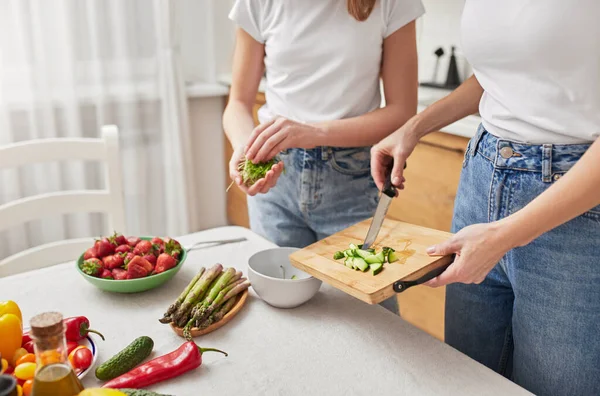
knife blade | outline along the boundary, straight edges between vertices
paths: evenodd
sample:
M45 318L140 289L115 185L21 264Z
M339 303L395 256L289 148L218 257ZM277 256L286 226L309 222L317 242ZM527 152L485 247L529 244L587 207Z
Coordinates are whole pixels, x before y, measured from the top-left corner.
M386 178L376 211L363 244L361 248L365 250L369 248L375 242L393 198L396 196L397 191L391 182L391 172Z

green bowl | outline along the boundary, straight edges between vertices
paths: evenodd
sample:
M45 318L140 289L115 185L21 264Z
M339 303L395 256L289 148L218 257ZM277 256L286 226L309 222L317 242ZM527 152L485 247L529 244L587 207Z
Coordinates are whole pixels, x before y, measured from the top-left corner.
M182 247L181 255L178 264L172 268L159 274L152 275L142 278L126 280L117 280L98 278L85 274L80 268L83 262L83 253L78 259L76 263L77 271L90 283L98 288L109 292L124 293L134 293L146 291L160 286L172 279L181 268L187 256L187 251ZM151 240L153 237L139 237L143 240Z

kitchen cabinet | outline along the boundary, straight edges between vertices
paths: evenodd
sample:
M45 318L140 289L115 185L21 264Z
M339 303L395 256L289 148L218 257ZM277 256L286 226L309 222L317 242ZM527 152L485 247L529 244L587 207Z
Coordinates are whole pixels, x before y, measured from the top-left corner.
M410 223L444 231L450 231L453 205L468 139L466 138L441 132L434 132L422 139L409 159L406 171L406 187L393 202L388 213L389 217ZM443 340L443 328L445 288L434 289L419 285L399 295L401 316L407 321L438 338ZM230 224L249 227L246 199L246 195L236 188L231 188L227 195L227 213ZM254 119L258 125L257 111L265 102L264 94L258 93L253 111ZM228 162L232 154L232 147L228 142L226 146L225 159Z

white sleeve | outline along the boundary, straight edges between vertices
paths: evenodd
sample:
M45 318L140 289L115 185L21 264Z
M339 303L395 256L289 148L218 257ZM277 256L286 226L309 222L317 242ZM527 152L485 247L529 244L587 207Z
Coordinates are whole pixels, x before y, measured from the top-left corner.
M385 22L384 38L386 38L399 29L421 16L425 13L425 9L421 1L421 0L386 0L382 1Z
M229 18L256 40L261 43L265 43L261 28L262 23L261 19L262 11L260 2L256 0L236 0L229 14Z

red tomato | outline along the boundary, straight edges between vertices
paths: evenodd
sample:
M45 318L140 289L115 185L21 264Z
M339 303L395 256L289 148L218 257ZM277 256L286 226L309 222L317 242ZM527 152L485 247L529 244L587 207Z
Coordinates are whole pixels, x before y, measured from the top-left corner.
M91 350L85 347L78 347L71 352L69 359L74 369L85 370L90 367L93 357Z
M76 342L74 341L70 341L68 342L67 343L67 355L69 355L73 350L79 346L80 345Z
M24 333L22 337L22 343L21 345L22 347L27 343L33 340L31 338L29 334L30 333Z
M34 342L32 341L26 342L23 346L24 349L27 350L28 353L34 353Z

